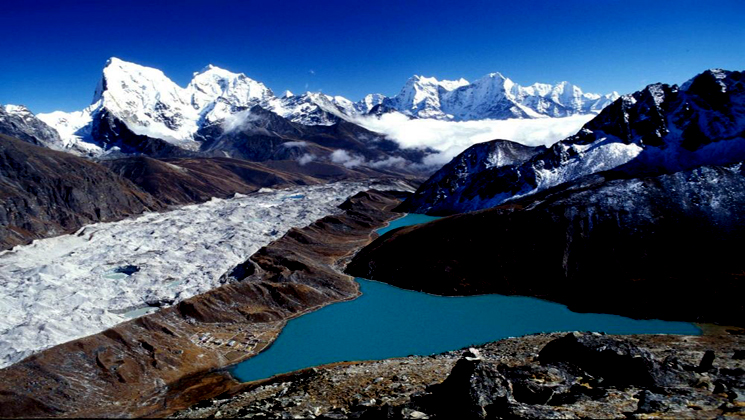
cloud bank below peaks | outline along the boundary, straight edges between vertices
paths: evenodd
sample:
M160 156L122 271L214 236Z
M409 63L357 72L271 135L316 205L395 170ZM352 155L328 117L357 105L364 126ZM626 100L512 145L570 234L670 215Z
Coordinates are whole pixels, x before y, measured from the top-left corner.
M370 130L386 135L404 148L431 148L439 152L426 158L424 163L435 166L441 166L466 149L474 144L496 139L510 140L530 146L549 146L575 133L596 115L580 115L562 118L550 118L465 121L460 122L425 119L411 119L400 113L389 113L379 117L367 116L355 119L356 123Z

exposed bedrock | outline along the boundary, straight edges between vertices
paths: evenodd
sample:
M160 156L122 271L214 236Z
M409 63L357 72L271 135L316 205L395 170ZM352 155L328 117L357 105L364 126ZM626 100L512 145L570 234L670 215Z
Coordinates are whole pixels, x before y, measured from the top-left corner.
M39 119L24 106L0 105L0 133L35 145L52 147L63 142L56 130Z
M443 295L467 295L489 293L533 296L566 304L574 311L622 314L633 317L721 323L725 325L745 325L745 304L741 298L745 289L742 239L745 235L745 177L743 165L725 167L705 167L673 174L636 179L615 179L612 174L595 175L516 203L482 211L451 216L421 225L401 228L387 233L359 252L347 268L347 274L382 281L404 288Z
M272 342L288 319L334 302L353 298L359 294L358 287L352 278L339 272L335 267L372 239L373 230L399 215L389 211L400 203L397 193L370 190L351 197L341 207L345 212L339 215L325 217L302 229L292 229L281 238L263 248L225 276L226 285L155 313L119 325L101 333L48 349L0 371L0 417L33 417L56 416L90 417L149 416L163 415L224 392L237 384L222 368L253 356Z
M582 333L572 333L550 341L535 355L529 356L530 363L514 363L514 356L508 361L483 358L477 349L464 353L443 383L429 387L425 393L412 399L412 408L439 416L461 413L473 418L635 418L647 415L706 418L729 414L742 415L742 392L745 385L745 372L738 362L730 359L730 353L742 342L741 338L722 337L699 341L692 337L637 336L628 338ZM703 353L702 361L715 355L713 348L718 349L721 360L704 367L694 359ZM676 350L665 349L664 341Z

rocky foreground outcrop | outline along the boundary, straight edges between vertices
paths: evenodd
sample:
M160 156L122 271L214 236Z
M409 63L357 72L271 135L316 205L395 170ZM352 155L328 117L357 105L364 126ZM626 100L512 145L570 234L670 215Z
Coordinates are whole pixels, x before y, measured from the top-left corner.
M152 314L123 323L101 333L50 348L0 371L0 417L39 417L56 416L79 417L127 417L163 415L224 392L238 384L222 369L256 354L272 342L289 319L331 303L354 298L359 294L358 285L352 277L342 274L336 267L373 238L373 230L399 215L389 211L401 202L399 193L371 191L353 196L342 205L343 213L325 217L302 229L291 229L283 237L261 249L222 278L226 285Z
M596 333L552 333L508 339L465 350L425 357L417 356L379 361L344 363L308 369L245 385L217 398L205 401L173 416L179 418L234 417L283 418L642 418L702 418L745 417L745 338L741 335L707 336L674 336L660 335L608 336Z
M745 167L741 164L724 167L704 167L667 175L627 179L611 173L594 175L509 205L449 217L388 232L358 253L346 269L351 275L385 282L403 288L442 295L469 295L490 293L533 296L565 304L574 311L618 314L633 317L745 326L745 304L741 297L745 290L742 240L745 236Z

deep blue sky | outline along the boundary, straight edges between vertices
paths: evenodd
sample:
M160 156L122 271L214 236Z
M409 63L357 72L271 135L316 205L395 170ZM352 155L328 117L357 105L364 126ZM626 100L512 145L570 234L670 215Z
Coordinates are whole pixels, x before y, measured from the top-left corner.
M357 100L367 93L395 94L412 74L472 80L496 70L522 84L568 80L588 91L604 93L615 90L625 94L657 81L680 83L704 69L714 67L745 71L745 0L690 1L618 0L484 1L288 1L139 1L79 0L71 2L4 1L0 13L0 103L26 104L34 112L81 109L88 105L106 58L113 56L161 69L176 82L185 87L194 72L211 63L266 83L274 92L316 90Z

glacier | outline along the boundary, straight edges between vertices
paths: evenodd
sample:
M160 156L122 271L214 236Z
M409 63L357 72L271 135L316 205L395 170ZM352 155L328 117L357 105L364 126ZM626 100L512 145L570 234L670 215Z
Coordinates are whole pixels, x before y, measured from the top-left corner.
M341 212L337 207L349 196L372 187L380 189L402 188L396 184L369 181L365 182L344 182L279 190L263 189L257 193L180 207L164 213L146 213L136 218L87 226L72 234L40 240L0 253L0 369L48 347L102 331L119 323L212 289L221 285L221 277L235 265L244 261L261 247L278 238L292 227L302 227L324 216Z

